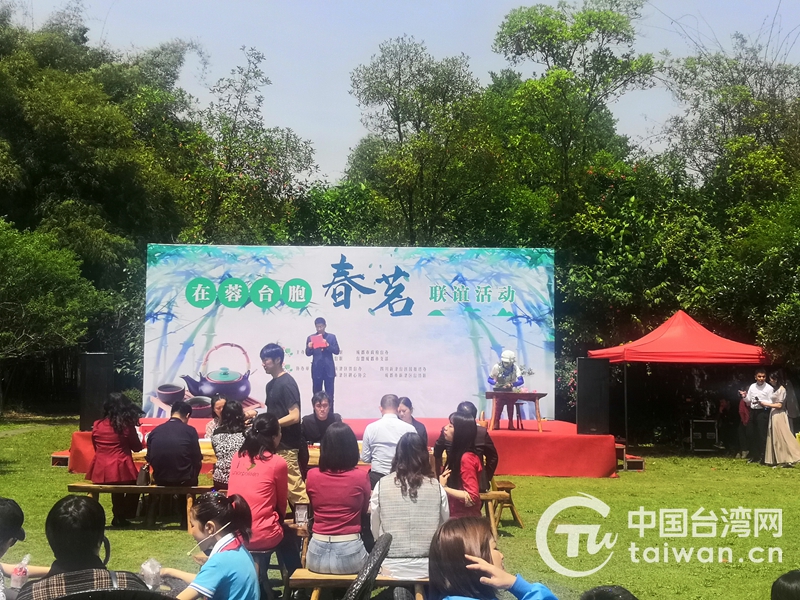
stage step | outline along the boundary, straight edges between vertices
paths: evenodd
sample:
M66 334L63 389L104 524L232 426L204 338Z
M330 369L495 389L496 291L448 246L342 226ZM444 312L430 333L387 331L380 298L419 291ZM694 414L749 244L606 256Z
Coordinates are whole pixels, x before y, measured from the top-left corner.
M625 457L625 451L626 447L625 444L615 443L616 457L618 461L624 461Z
M63 451L55 452L51 454L51 466L68 467L69 459L69 450Z
M634 471L644 471L644 458L627 453L626 445L623 440L623 443L617 442L615 444L616 457L618 462L617 470Z
M624 467L626 471L644 471L644 459L638 456L627 454L626 453L624 463Z

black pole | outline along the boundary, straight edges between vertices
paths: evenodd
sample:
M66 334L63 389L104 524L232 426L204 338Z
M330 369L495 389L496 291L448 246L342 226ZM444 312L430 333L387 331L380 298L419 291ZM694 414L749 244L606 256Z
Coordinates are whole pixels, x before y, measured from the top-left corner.
M625 442L626 446L630 443L628 435L628 400L627 377L627 363L624 363L624 400L625 422Z

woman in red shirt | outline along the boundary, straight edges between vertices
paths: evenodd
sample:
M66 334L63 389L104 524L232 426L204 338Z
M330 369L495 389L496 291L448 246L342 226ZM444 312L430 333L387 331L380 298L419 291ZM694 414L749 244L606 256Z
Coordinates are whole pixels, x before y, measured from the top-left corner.
M97 484L135 484L138 473L132 457L132 452L142 450L142 443L136 430L143 412L121 393L112 393L104 404L104 417L93 424L92 438L95 454L85 478ZM139 494L112 494L112 526L124 527L131 524L126 519L135 515Z
M358 444L352 429L344 423L336 422L328 427L321 441L319 469L310 469L307 476L306 487L314 514L313 532L306 555L306 566L310 571L325 574L353 574L359 571L368 555L360 535L362 518L368 513L371 488L368 473L356 468L359 458Z
M251 428L245 434L241 450L232 457L228 485L228 495L239 494L245 499L252 513L252 532L246 546L248 550L273 550L280 544L284 537L282 525L287 506L288 484L288 469L285 460L276 453L281 437L281 428L274 414L266 413L256 417Z
M450 422L444 429L445 440L451 443L445 468L439 480L448 495L451 518L481 515L481 506L479 486L479 476L482 469L481 461L474 449L474 443L477 427L474 419L470 416L457 412L450 415Z

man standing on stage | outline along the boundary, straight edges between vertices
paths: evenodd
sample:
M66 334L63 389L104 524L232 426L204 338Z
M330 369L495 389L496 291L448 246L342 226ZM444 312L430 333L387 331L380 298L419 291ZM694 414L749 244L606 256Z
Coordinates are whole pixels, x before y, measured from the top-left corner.
M270 343L263 347L260 353L263 369L273 378L266 384L266 412L276 415L281 428L281 440L277 454L285 459L288 469L288 500L292 506L298 503L309 503L304 482L301 475L298 458L300 446L303 442L301 432L300 393L296 382L290 374L283 369L285 354L283 348L276 344ZM258 412L264 412L264 409L247 411L246 416L252 417Z
M336 335L326 332L326 320L319 316L315 321L316 334L307 337L305 352L307 356L313 356L311 370L313 390L314 394L324 389L329 398L331 413L334 409L334 380L336 375L333 355L338 355L340 351Z

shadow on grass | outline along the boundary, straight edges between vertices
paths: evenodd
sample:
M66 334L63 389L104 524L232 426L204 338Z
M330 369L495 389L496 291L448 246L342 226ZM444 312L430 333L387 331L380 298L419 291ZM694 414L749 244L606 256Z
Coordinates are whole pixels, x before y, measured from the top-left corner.
M724 450L717 450L709 452L693 452L687 448L676 445L647 445L643 446L627 447L628 454L632 454L648 458L684 457L703 458L734 458L729 454Z
M507 524L501 523L498 527L498 537L505 539L505 538L512 539L516 538L514 530L521 528L515 525L513 521L509 521Z
M153 526L148 526L140 517L135 520L130 520L130 525L123 527L108 525L107 524L106 529L112 531L160 531L164 530L171 531L185 531L188 529L176 522L163 522L157 519Z
M16 462L4 459L0 459L0 476L10 474L19 470Z
M79 425L79 417L74 415L40 415L29 413L4 413L0 418L0 425L74 425Z

